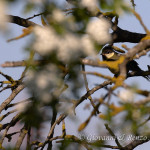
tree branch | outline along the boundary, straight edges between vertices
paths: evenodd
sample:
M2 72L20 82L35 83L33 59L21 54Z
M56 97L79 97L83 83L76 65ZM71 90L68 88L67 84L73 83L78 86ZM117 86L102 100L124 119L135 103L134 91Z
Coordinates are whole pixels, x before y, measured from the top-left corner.
M25 27L33 26L37 25L39 25L35 23L26 19L16 16L10 15L7 16L10 18L9 22L12 23Z
M143 140L135 140L130 143L126 146L123 148L126 150L132 150L136 147L140 145L149 141L148 137L147 139Z
M13 90L11 94L0 106L0 113L4 110L2 109L6 109L5 108L16 96L16 95L24 89L24 85L20 85L15 89Z
M125 30L124 30L117 26L116 30L112 33L113 41L113 43L123 42L138 43L142 38L146 36L146 34L132 32ZM10 18L9 22L12 23L16 24L20 26L26 27L38 25L39 24L33 23L35 22L30 21L27 19L22 18L18 16L8 15L9 19Z

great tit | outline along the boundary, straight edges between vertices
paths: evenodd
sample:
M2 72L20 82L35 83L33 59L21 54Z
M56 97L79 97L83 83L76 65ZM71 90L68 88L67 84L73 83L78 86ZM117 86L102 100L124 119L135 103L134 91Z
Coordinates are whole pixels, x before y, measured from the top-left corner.
M112 62L110 61L115 61L119 59L119 57L123 54L118 53L110 46L106 46L102 49L102 53L101 54L104 61L108 61ZM134 60L129 61L126 65L127 75L128 75L129 71L132 71L139 74L141 73L141 75L144 71L139 67L137 62ZM113 69L109 68L110 71L117 77L119 74L119 72ZM150 80L150 77L149 76L145 76L143 77L147 79Z

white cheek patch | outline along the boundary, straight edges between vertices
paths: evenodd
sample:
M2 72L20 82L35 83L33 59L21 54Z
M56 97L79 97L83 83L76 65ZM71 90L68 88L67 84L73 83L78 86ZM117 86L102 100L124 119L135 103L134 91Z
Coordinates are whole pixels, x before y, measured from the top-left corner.
M114 52L111 53L107 54L104 55L108 58L112 58L114 56Z

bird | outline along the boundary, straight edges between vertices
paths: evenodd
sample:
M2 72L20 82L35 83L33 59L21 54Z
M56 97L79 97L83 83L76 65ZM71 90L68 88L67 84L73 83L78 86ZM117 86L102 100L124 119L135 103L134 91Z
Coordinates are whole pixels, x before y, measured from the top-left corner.
M109 46L105 46L102 50L102 53L101 53L103 61L109 61L109 62L118 60L120 57L121 56L123 56L123 54L118 53L111 47L113 46L107 45ZM129 71L132 71L136 73L141 74L144 72L139 66L139 64L134 60L129 61L126 65L126 69L127 75L128 76ZM113 76L118 77L120 72L117 70L111 68L107 68L115 75ZM150 76L142 76L148 80L150 80Z

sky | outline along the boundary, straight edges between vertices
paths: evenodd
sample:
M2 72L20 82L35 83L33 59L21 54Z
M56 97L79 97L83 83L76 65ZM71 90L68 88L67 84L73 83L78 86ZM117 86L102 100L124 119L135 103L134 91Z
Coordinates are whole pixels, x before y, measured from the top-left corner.
M0 64L2 64L6 61L17 61L25 59L27 56L26 51L25 53L24 48L29 41L31 37L26 37L22 39L8 43L7 42L8 39L17 36L21 34L23 28L17 25L13 24L9 24L9 33L6 37L5 35L1 33L0 36L0 43L1 47L0 52ZM123 15L119 20L119 27L126 30L133 31L131 32L145 33L142 27L137 19L133 15L129 14L127 15ZM150 4L150 0L145 0L143 1L139 0L135 0L136 5L137 5L135 10L140 14L144 23L147 27L149 30L150 28L150 10L149 8ZM77 115L79 118L74 122L70 124L68 119L67 127L73 129L69 131L69 134L74 134L75 131L76 133L76 126L78 125L89 116L89 111L87 110L86 109L83 113L83 108L85 104L84 102L81 106L76 109ZM11 6L8 11L9 14L16 15L25 18L32 16L37 13L38 13L38 11L31 14L23 14L23 8L24 2L20 0L19 4ZM140 77L137 77L133 78L127 79L126 83L131 85L133 84L137 84L137 86L143 89L149 89L149 82L147 82L144 78ZM23 68L4 68L0 67L0 70L3 72L15 78L13 79L17 79L20 77L21 73L23 70ZM97 127L100 127L102 124L99 119L95 118L91 119L93 123L89 124L85 131L90 133L93 134L97 133ZM144 70L146 71L148 63L150 66L150 57L146 56L140 58L140 59L136 61L138 62L140 67ZM96 77L88 76L89 86L90 90L96 84L102 83L105 80L97 78ZM103 71L109 75L113 76L112 75L107 69L102 69L90 67L86 67L86 70L93 71L99 71L99 72ZM142 147L142 150L147 150L150 145L150 143L147 143L137 147L135 150L140 150ZM7 91L5 92L0 94L1 95L0 99L2 101L6 99L9 95L11 93ZM16 99L18 100L27 98L28 96L26 92L22 92L24 93L19 94ZM93 97L98 97L103 94L103 90L95 92L95 94L91 96ZM40 17L38 17L32 20L33 21L40 24ZM125 44L130 48L134 46L136 44L127 43L123 43ZM114 45L120 47L122 43L119 43ZM91 126L93 130L93 125L95 125L95 131L91 130ZM82 95L86 92L83 90L81 91ZM0 80L3 80L3 77L0 76ZM60 127L56 129L60 130ZM58 131L56 134L59 133Z

